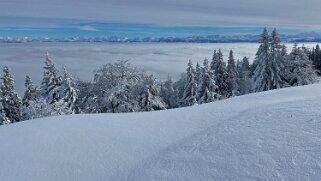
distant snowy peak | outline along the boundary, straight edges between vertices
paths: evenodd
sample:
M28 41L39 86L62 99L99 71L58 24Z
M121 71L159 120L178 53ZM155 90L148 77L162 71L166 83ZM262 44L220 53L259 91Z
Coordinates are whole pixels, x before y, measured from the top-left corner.
M138 37L132 38L117 36L110 36L106 35L105 37L77 37L79 36L72 37L58 38L40 37L36 38L26 37L0 37L0 43L13 43L36 42L163 42L168 43L175 42L198 43L235 43L246 42L255 43L259 41L260 37L258 34L232 34L230 35L215 35L199 36L177 37ZM321 33L313 32L304 32L306 33L292 34L285 34L281 35L283 42L321 42Z

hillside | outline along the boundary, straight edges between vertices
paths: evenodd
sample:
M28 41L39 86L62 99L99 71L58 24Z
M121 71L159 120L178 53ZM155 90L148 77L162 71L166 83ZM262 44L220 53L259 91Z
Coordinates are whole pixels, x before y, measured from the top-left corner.
M321 84L265 92L232 98L227 100L185 108L155 112L141 113L118 114L72 115L33 120L0 127L0 169L0 181L22 180L26 181L89 180L95 181L106 180L133 180L137 181L168 180L183 181L194 180L314 180L320 180L321 173Z

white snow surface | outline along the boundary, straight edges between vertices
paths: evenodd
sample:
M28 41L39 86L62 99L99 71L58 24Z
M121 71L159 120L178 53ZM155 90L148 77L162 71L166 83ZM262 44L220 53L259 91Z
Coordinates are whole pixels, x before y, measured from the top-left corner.
M300 181L304 180L319 181L321 177L321 84L305 86L258 93L191 107L147 113L109 114L75 115L52 117L27 121L0 127L0 181L56 181L60 180L77 181L98 181L107 180L116 181L120 180L139 181L170 180L174 181L253 180L277 180Z

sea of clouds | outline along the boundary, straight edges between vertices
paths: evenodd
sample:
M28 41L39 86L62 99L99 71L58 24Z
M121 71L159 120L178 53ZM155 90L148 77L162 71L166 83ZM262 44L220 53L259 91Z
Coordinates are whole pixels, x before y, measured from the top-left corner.
M8 44L4 43L0 45L0 67L7 66L11 69L15 79L15 85L16 89L21 95L24 89L24 80L26 75L30 75L34 82L39 85L42 79L44 62L47 50L59 70L64 66L77 77L83 80L89 81L93 79L93 71L98 68L103 64L113 62L119 59L128 59L134 65L144 69L148 72L153 73L158 79L166 79L168 75L176 79L186 68L189 58L195 64L197 62L202 63L205 57L211 59L214 49L222 49L226 61L229 50L233 49L235 59L241 59L245 56L249 57L252 62L259 45L255 43L202 43L111 43L16 43ZM312 47L316 43L305 43L305 46ZM289 51L293 45L287 44Z

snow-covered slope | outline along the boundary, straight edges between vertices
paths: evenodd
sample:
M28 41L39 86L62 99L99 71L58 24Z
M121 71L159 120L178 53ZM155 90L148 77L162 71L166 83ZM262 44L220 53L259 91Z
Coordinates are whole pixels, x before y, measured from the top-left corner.
M120 180L150 181L155 180L192 181L209 180L320 180L321 176L321 84L278 90L237 97L222 101L192 107L147 113L80 115L64 116L33 120L0 127L0 181L6 181L42 181L73 180L77 181Z

